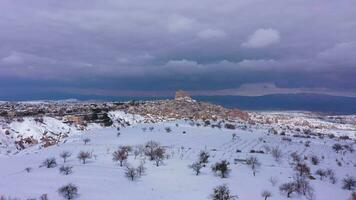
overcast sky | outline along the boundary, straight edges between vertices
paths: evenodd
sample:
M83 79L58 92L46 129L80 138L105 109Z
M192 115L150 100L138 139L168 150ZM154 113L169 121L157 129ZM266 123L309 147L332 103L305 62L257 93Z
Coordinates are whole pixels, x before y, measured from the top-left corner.
M197 94L233 94L256 95L269 93L310 92L319 92L340 95L356 96L356 0L196 0L192 1L176 0L60 0L36 0L32 1L10 0L0 0L0 93L14 96L53 92L76 94L121 95L164 95L181 88Z

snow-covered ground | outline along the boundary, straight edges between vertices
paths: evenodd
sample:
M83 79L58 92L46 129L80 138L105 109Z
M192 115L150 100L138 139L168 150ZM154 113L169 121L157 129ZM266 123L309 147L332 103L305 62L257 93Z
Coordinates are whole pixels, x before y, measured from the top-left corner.
M207 127L194 125L190 122L181 120L171 122L147 123L137 123L138 116L127 117L121 113L111 113L117 117L123 117L134 122L132 126L127 126L118 130L113 127L109 128L93 127L76 134L72 134L57 145L44 148L40 145L36 145L21 151L15 155L0 154L0 195L22 198L38 197L42 194L46 193L50 199L61 199L57 191L59 187L72 182L79 187L80 199L89 200L140 199L151 200L164 199L175 200L190 199L197 200L209 198L213 188L222 184L228 184L232 194L238 195L239 199L248 200L262 199L261 192L265 190L271 191L273 200L286 200L286 196L279 192L280 185L291 180L294 174L289 155L294 152L308 159L304 161L311 169L311 173L316 179L309 182L314 189L315 199L322 200L347 200L352 192L341 189L341 180L347 175L356 176L356 158L354 153L335 153L332 149L332 145L336 143L345 144L353 144L351 140L342 141L326 138L299 138L269 134L267 129L256 127L232 130ZM151 140L157 141L166 148L169 158L164 160L164 164L157 167L154 162L150 161L143 156L136 157L131 153L127 162L131 165L136 166L145 159L146 174L133 182L124 176L124 168L112 161L112 153L121 145L129 145L133 146L142 145ZM199 152L203 150L208 151L211 155L208 166L202 169L202 173L197 177L188 166L197 160ZM212 172L210 166L214 163L224 159L229 160L231 171L228 178L221 178ZM72 153L66 164L73 166L73 173L69 175L63 175L59 173L59 167L64 163L59 156L62 151L68 151ZM316 169L333 169L338 179L336 184L331 183L326 179L321 181L315 173ZM252 155L256 156L262 164L254 177L249 166L237 160L246 158ZM79 151L91 151L94 157L86 164L82 164L77 158ZM282 161L276 162L269 152L269 148L277 147L283 151ZM51 157L56 157L58 166L54 168L39 167L45 159ZM312 165L310 161L310 155L319 156L320 164ZM264 154L256 153L250 153L251 150L263 150ZM83 138L90 138L90 142L86 146L83 142ZM275 186L270 181L271 176L278 181ZM297 199L306 199L293 193L292 198ZM32 168L31 173L24 170L28 167ZM168 133L165 127L170 127L172 131ZM337 164L336 159L340 160L341 166ZM148 129L153 126L152 132ZM285 139L289 137L291 141Z

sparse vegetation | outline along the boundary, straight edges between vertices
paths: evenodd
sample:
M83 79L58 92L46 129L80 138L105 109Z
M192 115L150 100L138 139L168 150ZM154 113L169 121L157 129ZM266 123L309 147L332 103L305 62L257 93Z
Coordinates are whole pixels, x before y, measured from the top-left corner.
M90 159L91 159L92 155L90 152L81 151L78 155L77 158L81 161L82 161L83 164L86 164L87 160Z
M230 163L225 160L223 160L220 162L215 163L212 167L212 171L219 175L220 176L222 177L220 178L226 178L228 175L230 171L229 167L228 167Z
M75 199L79 197L78 191L78 187L76 185L72 184L68 184L63 186L58 189L58 193L64 198L68 200L70 200Z
M211 195L211 199L214 200L234 200L238 198L238 197L239 196L230 194L230 192L229 188L225 185L220 185L222 186L218 186L213 189L213 193Z

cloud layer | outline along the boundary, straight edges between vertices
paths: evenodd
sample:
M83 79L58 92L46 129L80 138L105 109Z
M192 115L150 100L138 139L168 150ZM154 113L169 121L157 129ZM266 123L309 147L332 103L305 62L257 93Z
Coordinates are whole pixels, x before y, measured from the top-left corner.
M21 95L25 91L38 92L60 90L64 92L97 91L139 93L169 92L181 88L194 91L226 91L248 84L272 84L287 91L304 90L316 91L321 87L329 92L342 93L356 92L356 21L355 2L351 0L329 1L320 0L312 1L304 0L292 1L278 0L271 2L259 0L228 0L223 2L216 0L198 0L193 2L156 0L150 1L139 1L95 0L90 3L84 0L72 1L39 0L33 1L1 0L0 5L0 92L11 92Z

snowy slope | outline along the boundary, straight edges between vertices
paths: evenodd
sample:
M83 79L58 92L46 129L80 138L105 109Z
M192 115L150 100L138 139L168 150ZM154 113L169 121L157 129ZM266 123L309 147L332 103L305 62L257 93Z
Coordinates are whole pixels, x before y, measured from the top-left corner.
M70 136L57 145L46 148L42 148L38 145L24 150L16 155L0 157L0 195L24 198L37 197L46 192L50 199L60 199L57 189L64 184L73 183L79 187L80 199L91 200L105 199L109 200L120 199L143 199L150 200L165 199L174 200L191 199L195 200L208 199L213 187L226 183L229 187L232 193L238 195L241 200L262 200L261 193L264 189L271 191L273 200L285 200L286 196L279 193L278 186L292 179L293 171L289 164L289 154L296 151L302 156L316 155L321 158L321 162L318 166L311 165L309 160L305 161L311 168L312 174L319 168L333 168L339 180L335 185L318 179L310 181L315 191L315 199L326 200L347 199L351 192L341 189L341 179L348 174L355 176L356 156L350 153L336 154L331 147L336 141L343 144L352 143L352 141L337 141L329 139L317 139L291 138L290 142L282 139L280 135L271 135L264 129L249 128L245 130L231 130L191 125L187 122L182 121L166 122L152 124L140 123L122 128L118 138L116 128L93 128L80 134ZM164 165L156 167L153 162L146 160L146 174L136 181L131 181L124 177L124 169L112 161L112 153L121 145L141 145L150 140L155 140L166 147L169 159L164 160ZM66 176L59 173L58 167L50 169L39 167L45 158L56 157L59 164L63 163L59 156L62 151L70 151L74 155L69 159L67 164L73 166L74 173ZM187 166L197 159L198 153L202 150L208 150L211 155L209 166L203 169L201 175L197 176ZM228 160L231 164L231 172L228 178L223 179L213 174L210 169L210 165L223 159ZM256 175L252 175L251 169L243 163L235 163L235 159L244 159L251 155L257 156L262 164ZM266 149L277 146L283 151L283 159L279 162L274 161ZM94 156L87 164L83 164L77 160L76 155L83 150L92 152ZM128 161L132 165L137 166L143 157L135 159L131 154ZM265 154L252 154L249 150L264 150ZM274 177L278 180L275 187L269 181L270 177ZM87 137L91 139L90 143L85 145L82 140ZM23 170L27 167L31 167L33 171L29 173ZM343 166L337 166L335 159L339 159ZM167 133L165 127L170 127L173 132ZM292 196L296 199L306 199L303 197ZM305 145L306 141L310 141L309 148ZM131 118L131 122L136 122L136 118ZM232 139L235 132L237 139ZM149 127L155 128L150 132Z

